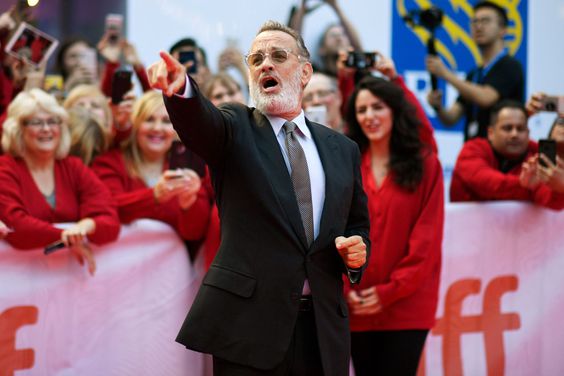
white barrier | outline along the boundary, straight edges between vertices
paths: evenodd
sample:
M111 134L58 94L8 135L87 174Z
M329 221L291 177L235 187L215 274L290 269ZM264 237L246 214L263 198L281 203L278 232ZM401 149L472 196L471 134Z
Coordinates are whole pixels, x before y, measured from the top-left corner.
M203 357L185 349L174 341L200 279L189 262L184 246L168 226L152 221L141 221L123 228L118 242L96 250L98 270L94 278L64 250L46 257L39 251L14 251L0 241L0 376L61 375L203 375ZM564 214L520 203L501 202L484 204L460 204L447 206L440 301L437 313L438 323L429 336L420 375L563 375L564 326L560 320L564 307Z
M66 249L44 257L41 251L15 251L2 241L0 247L0 376L57 375L202 375L203 359L201 355L187 350L174 341L190 304L199 281L190 263L185 246L169 226L160 222L143 220L122 228L119 241L95 250L98 271L93 278Z

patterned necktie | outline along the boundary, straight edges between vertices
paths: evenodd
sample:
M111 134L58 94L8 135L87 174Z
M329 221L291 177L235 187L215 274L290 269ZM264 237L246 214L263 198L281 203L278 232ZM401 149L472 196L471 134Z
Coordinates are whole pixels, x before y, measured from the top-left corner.
M311 189L307 161L303 150L295 134L296 124L287 121L283 127L285 134L285 143L291 168L291 178L297 201L300 213L308 244L310 246L314 238L313 225L313 213Z

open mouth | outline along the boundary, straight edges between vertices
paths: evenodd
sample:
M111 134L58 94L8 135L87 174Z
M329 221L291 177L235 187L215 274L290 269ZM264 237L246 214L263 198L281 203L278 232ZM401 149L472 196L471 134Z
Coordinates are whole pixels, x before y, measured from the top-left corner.
M266 77L261 80L261 85L262 89L266 92L270 92L276 90L276 89L279 85L279 84L278 80L273 77Z

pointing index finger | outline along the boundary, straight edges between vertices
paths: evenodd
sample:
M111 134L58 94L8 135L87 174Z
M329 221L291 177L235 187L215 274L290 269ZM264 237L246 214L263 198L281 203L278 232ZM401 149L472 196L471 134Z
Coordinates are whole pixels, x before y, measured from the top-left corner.
M167 66L167 70L170 71L177 69L177 68L180 63L175 59L168 53L164 51L160 51L160 56L163 60Z

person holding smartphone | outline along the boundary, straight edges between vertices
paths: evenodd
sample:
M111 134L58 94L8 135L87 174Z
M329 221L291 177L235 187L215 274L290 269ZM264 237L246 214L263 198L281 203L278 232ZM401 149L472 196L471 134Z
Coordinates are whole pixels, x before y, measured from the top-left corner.
M2 143L5 154L0 157L0 219L12 230L5 238L16 249L33 249L57 243L69 248L80 260L86 259L91 275L97 267L89 243L104 244L117 240L120 226L116 211L109 192L102 182L78 158L69 156L70 138L67 113L57 102L55 98L39 89L20 93L9 106L2 136ZM58 228L54 223L73 223L64 229Z
M165 108L162 95L152 90L138 99L134 105L131 119L132 123L131 137L120 148L112 150L96 158L91 167L109 189L117 202L119 216L121 223L128 223L141 218L148 218L165 222L174 228L184 240L199 240L204 236L208 223L210 208L210 202L208 191L202 187L202 180L195 171L188 169L168 170L168 154L176 135Z
M532 202L539 205L558 210L564 208L564 195L556 190L554 185L543 181L540 175L544 168L540 164L540 159L549 164L554 164L544 155L539 156L539 147L537 143L529 139L529 131L527 121L527 111L522 103L515 101L506 100L499 103L492 109L491 119L487 139L477 138L466 142L463 147L458 157L453 171L450 189L450 202L505 200L516 200Z

